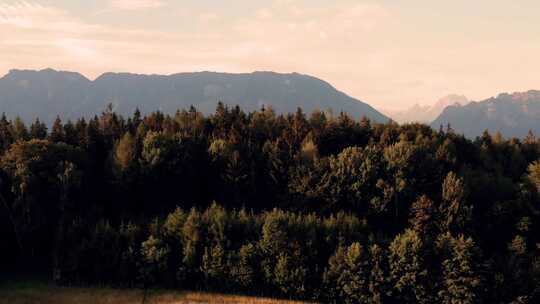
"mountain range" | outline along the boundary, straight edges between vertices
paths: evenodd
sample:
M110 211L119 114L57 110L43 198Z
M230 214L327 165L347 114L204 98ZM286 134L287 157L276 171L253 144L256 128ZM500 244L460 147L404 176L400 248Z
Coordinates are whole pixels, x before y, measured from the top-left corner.
M430 123L436 119L443 111L447 107L453 105L465 105L470 101L463 95L452 94L439 99L434 105L422 105L416 104L409 108L404 110L387 110L382 111L389 116L395 121L399 123L410 123L414 122L423 123Z
M455 105L446 107L439 117L430 124L434 128L450 125L456 132L471 138L481 135L485 129L492 134L499 132L506 138L515 137L523 138L527 135L530 129L536 135L540 134L540 91L531 90L526 92L519 92L511 94L505 93L499 95L479 102L471 102L466 105Z
M137 107L143 114L158 110L169 114L192 105L205 114L213 113L219 100L231 106L238 105L246 111L257 110L269 105L278 113L295 112L300 106L307 114L317 109L324 111L331 110L335 115L343 111L355 118L365 116L376 122L387 122L389 118L372 107L339 91L327 82L311 76L296 73L282 74L271 72L260 72L236 74L209 72L183 73L168 75L144 75L124 73L106 73L91 81L79 73L47 69L39 71L27 70L12 70L0 80L0 111L12 118L18 116L28 123L38 117L50 125L57 116L74 120L80 117L88 117L99 114L111 103L116 112L123 115L131 115ZM386 111L392 119L400 123L411 122L429 123L434 128L450 125L456 132L472 138L481 135L484 130L499 132L505 137L525 137L530 130L540 135L540 91L531 90L523 93L503 94L478 102L471 102L463 95L450 95L442 98L432 106L416 106L401 112Z
M219 101L232 106L238 105L247 111L258 110L264 105L270 106L278 113L295 112L299 106L307 113L317 110L330 110L336 114L342 111L356 118L365 116L376 122L385 122L389 119L369 105L340 92L326 82L311 76L296 73L282 74L271 72L259 72L240 74L233 74L209 72L183 73L168 75L145 75L122 73L105 73L92 81L78 73L46 69L41 71L25 70L12 70L0 80L0 111L11 117L19 116L25 121L32 121L37 117L50 124L58 115L64 119L74 119L92 116L100 113L111 103L116 112L125 115L132 114L137 107L143 114L158 110L168 113L172 113L181 108L187 108L192 105L205 114L213 113Z

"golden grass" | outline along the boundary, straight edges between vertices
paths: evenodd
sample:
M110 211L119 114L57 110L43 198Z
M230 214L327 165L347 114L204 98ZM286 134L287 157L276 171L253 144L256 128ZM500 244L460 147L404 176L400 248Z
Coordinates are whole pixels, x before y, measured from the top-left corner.
M143 290L126 290L103 288L73 288L55 287L42 285L25 287L8 286L0 287L0 304L20 304L120 304L143 303ZM195 292L153 291L148 292L145 304L198 304L202 303L217 304L249 303L260 304L299 304L300 302L262 298Z

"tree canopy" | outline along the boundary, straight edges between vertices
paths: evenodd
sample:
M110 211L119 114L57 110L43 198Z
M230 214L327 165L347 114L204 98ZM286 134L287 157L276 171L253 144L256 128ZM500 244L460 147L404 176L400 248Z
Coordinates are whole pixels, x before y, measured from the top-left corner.
M278 115L268 107L249 113L220 104L213 115L204 116L193 107L170 116L158 111L144 116L137 110L131 117L122 117L109 108L99 117L63 122L60 116L49 129L37 118L28 128L21 119L0 118L0 237L1 267L8 273L47 273L59 284L105 284L113 286L151 286L215 290L331 302L374 303L538 303L540 293L540 143L532 134L523 141L485 134L471 141L449 129L436 131L422 124L375 124L366 119L317 111L307 115L300 109L294 113Z

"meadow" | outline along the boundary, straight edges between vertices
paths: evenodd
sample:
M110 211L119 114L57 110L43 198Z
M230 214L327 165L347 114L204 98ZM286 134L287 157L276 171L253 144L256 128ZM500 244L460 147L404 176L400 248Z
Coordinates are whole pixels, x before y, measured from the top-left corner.
M243 303L266 304L298 304L306 302L291 301L265 298L259 298L211 293L184 291L152 290L146 292L140 289L123 289L99 288L59 287L51 284L30 282L28 283L11 283L0 285L0 304L97 304L130 304L134 303L149 304L184 304L207 303L216 304Z

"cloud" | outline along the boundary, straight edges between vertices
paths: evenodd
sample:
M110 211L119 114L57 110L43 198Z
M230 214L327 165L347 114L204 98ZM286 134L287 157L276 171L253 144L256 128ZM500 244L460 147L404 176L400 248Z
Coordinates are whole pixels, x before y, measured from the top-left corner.
M265 8L258 10L256 14L257 18L263 19L267 19L272 18L273 14L269 9Z
M39 4L23 1L19 1L12 4L0 4L0 24L7 26L11 26L26 29L39 29L45 25L52 29L61 29L65 27L72 21L64 11L48 7L43 6Z
M138 10L142 10L146 9L157 8L165 6L165 2L158 0L110 0L110 6L115 9L124 10L132 10L130 11Z
M293 51L300 53L305 52L309 55L315 48L317 53L325 52L336 54L337 50L341 52L357 52L359 48L367 48L364 42L369 40L374 49L384 36L385 31L394 24L392 13L385 7L379 4L350 4L346 5L342 3L321 6L311 5L299 5L298 1L284 0L276 0L273 5L257 11L254 18L244 18L233 25L236 35L252 42L258 42L261 46L268 45L273 45L276 50L280 50L287 54ZM330 50L326 47L330 45L334 46Z
M202 12L187 8L189 13L185 10L171 10L171 14L182 14L195 30L176 29L170 32L154 30L150 27L138 28L91 23L63 9L27 1L18 1L11 4L0 4L0 49L4 62L12 64L9 68L36 68L51 67L61 69L82 71L90 78L106 71L129 71L143 73L168 73L193 70L219 70L233 72L245 72L255 70L274 70L286 72L296 71L314 74L332 80L331 76L342 74L350 68L340 62L362 53L363 43L357 43L378 36L379 26L387 23L388 15L382 6L368 6L326 5L322 7L297 5L296 1L278 0L253 14L230 19L225 15L217 15L214 11ZM116 9L139 9L163 5L163 1L124 1L108 2L115 5ZM369 67L369 57L363 52L363 66ZM335 55L340 54L343 58L337 62Z
M256 18L249 16L221 23L218 28L214 22L222 18L213 12L183 14L187 18L194 15L204 26L195 32L189 31L168 32L118 27L89 23L76 17L62 9L26 1L18 1L11 4L0 4L0 44L9 44L12 49L23 48L28 52L33 52L29 44L60 49L65 52L88 58L92 53L96 56L101 53L107 55L102 59L113 58L119 53L134 52L152 55L158 48L162 54L169 50L174 54L178 54L177 47L182 46L184 56L189 53L192 58L207 54L209 60L217 62L223 58L215 57L214 47L219 45L227 49L227 61L237 61L239 57L252 56L253 60L260 56L278 55L272 62L282 61L287 62L290 54L310 54L328 56L332 54L331 50L320 48L321 43L332 44L338 47L345 46L353 52L356 46L345 41L348 36L360 39L376 31L379 24L386 23L387 14L382 6L357 5L353 7L338 5L328 7L294 6L283 6L284 0L277 0L275 4L257 11ZM111 2L119 8L132 9L162 5L163 1L147 0L117 0ZM309 66L311 61L306 58L305 64ZM121 50L117 49L119 45L127 49ZM303 60L295 60L297 66ZM252 62L249 67L257 66ZM219 55L224 55L225 51L221 51Z
M537 55L540 50L540 42L533 39L509 43L505 40L476 40L462 36L453 39L436 32L433 37L418 32L417 24L409 25L395 6L385 5L380 1L338 1L280 0L268 1L257 10L228 12L217 7L203 8L193 5L173 5L174 1L116 1L117 9L107 5L107 15L79 15L59 7L41 4L46 1L0 1L0 73L12 68L38 69L48 67L65 70L79 71L91 78L108 71L124 71L140 73L172 73L184 71L213 70L232 72L249 72L255 70L273 70L281 72L300 72L314 75L329 81L339 89L373 104L394 104L432 101L447 93L458 92L477 98L474 92L481 90L492 93L493 87L511 91L525 82L533 88L537 82L536 72L540 67ZM119 10L157 7L157 5L168 5L167 10L155 10L151 20L128 19ZM520 78L501 77L518 69ZM407 85L409 79L421 80L418 86ZM507 53L512 55L500 60Z
M143 30L121 28L89 23L75 17L65 10L28 1L17 1L10 4L0 4L0 50L5 49L3 59L12 64L11 68L17 67L38 68L51 66L74 70L75 69L86 70L90 69L90 73L94 75L96 68L103 68L108 65L112 68L124 56L132 60L137 60L132 55L131 59L128 55L144 48L146 43L151 40L157 43L164 41L174 41L175 37L165 33Z
M199 20L204 23L207 23L212 22L218 19L219 18L217 14L212 12L207 12L199 15Z

